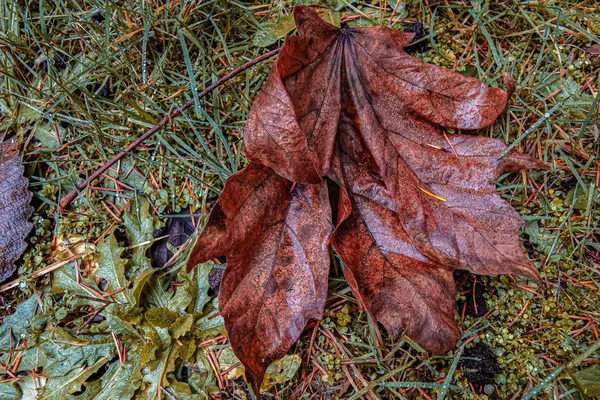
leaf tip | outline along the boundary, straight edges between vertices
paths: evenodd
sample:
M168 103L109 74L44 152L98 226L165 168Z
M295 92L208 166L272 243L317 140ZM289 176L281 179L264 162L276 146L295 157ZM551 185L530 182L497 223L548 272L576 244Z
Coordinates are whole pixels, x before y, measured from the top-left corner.
M185 269L186 273L190 273L194 268L195 270L196 264L191 262L189 258L186 264L186 268Z
M321 31L329 31L331 30L338 31L338 28L319 17L315 9L309 6L301 5L296 5L294 8L294 18L298 32L301 35L313 30L316 32Z
M199 247L198 243L199 237L194 243L192 249L189 254L186 263L185 269L186 273L189 273L196 268L196 266L200 263L199 260Z
M506 72L505 71L504 76L505 90L507 94L507 103L514 93L515 93L516 89L515 83L511 75Z
M261 400L260 388L264 378L266 368L263 364L257 365L248 365L244 362L246 379L248 383L252 388L257 400Z

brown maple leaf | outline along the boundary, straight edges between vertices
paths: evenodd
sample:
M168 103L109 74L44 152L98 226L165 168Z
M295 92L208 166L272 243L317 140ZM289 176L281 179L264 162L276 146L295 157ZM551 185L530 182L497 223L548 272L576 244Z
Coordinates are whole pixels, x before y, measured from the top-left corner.
M29 180L23 176L23 167L20 162L20 158L17 143L11 140L0 143L0 282L11 276L17 268L14 263L21 255L27 246L24 240L33 226L28 220L33 212L33 207L29 204L33 194L27 190Z
M527 155L512 151L500 158L507 146L499 140L475 136L444 134L443 127L477 129L490 125L506 107L507 92L487 87L482 82L414 59L402 50L413 35L384 27L339 29L321 20L311 8L297 5L294 13L299 36L288 37L265 85L255 99L245 128L244 149L252 164L230 178L188 260L187 269L217 256L226 255L228 263L219 297L220 307L234 351L243 363L256 390L269 363L289 350L310 318L320 319L324 303L329 262L326 243L329 239L345 265L344 273L361 307L395 335L404 330L423 347L439 355L453 348L460 334L454 321L455 291L452 272L458 268L485 275L512 273L538 279L537 269L524 255L517 236L523 220L497 193L493 180L505 172L528 168L545 168L544 164ZM341 188L337 225L330 238L331 215L324 176L337 182ZM511 80L507 80L507 91L515 90Z
M279 176L267 167L253 163L229 178L221 195L211 212L209 222L196 242L187 262L187 272L191 271L197 264L223 255L227 255L227 267L223 275L219 295L219 307L233 350L246 367L247 373L257 392L267 367L272 361L283 356L299 337L309 319L321 319L326 299L329 268L328 240L332 230L331 213L326 182L310 185L293 183Z

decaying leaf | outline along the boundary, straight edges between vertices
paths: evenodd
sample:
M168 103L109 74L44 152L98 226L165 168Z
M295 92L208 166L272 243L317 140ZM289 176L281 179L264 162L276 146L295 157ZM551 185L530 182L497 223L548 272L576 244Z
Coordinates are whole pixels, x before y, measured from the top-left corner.
M455 292L452 272L458 268L485 275L514 273L538 280L538 272L520 248L518 232L523 220L497 193L493 180L506 172L529 168L545 168L544 163L513 150L504 155L507 146L499 140L475 136L445 134L443 128L478 129L490 125L506 107L508 96L504 90L489 88L478 80L416 60L402 50L413 35L384 27L340 29L320 19L310 7L297 6L294 15L299 35L288 37L262 91L256 97L247 122L244 140L245 154L253 163L229 179L189 257L187 270L218 256L227 255L227 265L219 297L221 311L233 349L245 366L250 382L257 388L268 364L285 353L298 337L308 318L320 318L325 296L329 261L326 245L328 238L345 264L345 275L361 306L394 335L404 330L423 347L439 355L453 348L460 334L453 318ZM342 189L334 235L329 238L331 215L324 177L336 181ZM508 93L515 89L511 79L506 80Z
M284 355L281 359L275 361L266 369L265 373L264 380L261 386L261 390L266 391L278 384L284 383L292 379L296 374L302 363L301 357L297 354ZM244 375L245 367L239 363L239 359L234 354L230 348L226 348L221 353L218 359L220 367L222 371L228 371L227 374L228 379L235 379Z
M20 257L27 245L24 240L32 228L32 224L28 221L34 211L30 203L33 194L27 190L28 180L23 175L24 168L20 163L20 158L17 143L10 140L0 143L0 282L8 278L16 269L15 261Z
M600 396L600 365L595 365L577 372L571 375L573 378L578 388L580 393L589 396Z
M455 301L455 289L452 271L420 254L403 228L399 217L395 210L390 193L381 180L369 173L367 154L363 151L344 148L338 163L339 181L343 183L338 218L346 221L338 227L333 243L335 249L345 263L344 274L352 290L356 294L362 308L368 311L394 335L406 328L409 336L433 352L440 353L447 349L448 343L454 344L460 336L454 321Z
M244 364L248 375L257 388L262 381L265 370L272 361L283 356L297 340L309 319L319 319L323 313L327 292L327 280L329 269L329 255L327 243L331 230L329 201L325 182L315 185L294 184L274 173L271 169L257 164L250 164L247 168L230 177L221 196L215 205L203 236L198 239L188 262L188 271L201 262L225 254L227 258L227 267L223 276L219 297L219 310L224 319L228 335L235 353Z
M67 398L67 396L79 390L83 386L86 379L109 361L103 357L94 364L88 367L83 366L73 370L67 374L59 378L49 380L48 384L44 387L42 395L38 398L45 400L61 400Z
M596 60L599 58L600 58L600 44L597 43L592 45L589 48L585 49L585 52L590 55L590 57Z

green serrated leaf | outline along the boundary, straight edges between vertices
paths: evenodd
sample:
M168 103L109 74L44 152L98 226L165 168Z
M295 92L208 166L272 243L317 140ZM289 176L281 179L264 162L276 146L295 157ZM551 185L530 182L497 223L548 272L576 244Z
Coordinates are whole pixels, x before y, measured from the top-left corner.
M0 358L2 365L6 364L9 356L13 356L8 351L12 342L13 346L21 341L22 337L26 335L31 326L35 327L39 323L38 316L35 315L35 311L38 306L38 297L34 295L19 305L13 314L4 318L3 323L0 327L0 353L3 353ZM23 353L21 357L21 361L16 372L20 372L29 369L34 368L36 364L36 348L31 348ZM37 339L37 335L30 335L27 340L33 344ZM4 372L4 368L0 367L0 372Z
M51 124L45 122L40 124L36 124L34 136L40 142L42 146L42 151L55 151L59 148L60 144L58 139L57 134L54 130L56 126L59 135L65 129L60 126Z
M260 389L266 391L277 384L283 383L292 379L295 375L301 365L302 361L301 357L296 354L290 354L270 364L265 373L264 379ZM244 367L234 353L230 347L224 349L219 357L219 364L221 368L225 370L237 365L238 366L228 372L229 379L234 379L244 375Z
M215 394L219 392L219 389L216 383L216 378L204 352L198 350L196 358L196 363L197 370L192 373L188 380L188 383L193 390L198 393L210 393Z
M555 98L563 103L560 110L560 111L566 114L573 119L584 119L593 100L593 96L585 91L580 90L580 84L578 83L570 77L563 79L550 74L546 79L542 79L540 80L546 84L540 88L540 93L547 95L556 91L559 90Z
M153 274L148 280L143 291L143 295L144 303L148 308L153 308L158 307L167 308L169 302L170 294L166 292L163 288L160 278L157 274Z
M52 284L50 290L50 294L62 294L67 293L71 295L75 295L91 297L96 297L94 291L89 289L85 286L77 283L76 277L75 264L72 262L53 272ZM89 305L90 301L85 299L75 298L69 299L69 304L76 307ZM80 281L98 292L100 291L93 279L80 277Z
M13 385L8 383L0 383L0 399L7 400L18 400L22 398L22 391Z
M574 209L581 210L585 210L588 206L588 201L592 201L590 202L593 203L600 204L600 192L596 191L592 191L591 193L587 194L584 188L580 185L575 185L577 186L566 194L564 202L565 204L573 204ZM573 203L574 197L576 202ZM585 186L589 188L589 184ZM594 206L592 203L592 208Z
M151 268L151 264L146 254L151 245L153 238L153 223L150 217L148 201L143 197L137 196L132 204L131 212L123 214L123 223L129 237L131 245L138 246L133 248L132 267L132 271L143 270L147 268Z
M193 362L193 357L195 354L197 349L196 344L196 340L192 337L190 338L185 339L187 340L183 340L183 345L181 351L181 356L185 363L186 362Z
M193 275L193 285L196 292L195 301L193 305L193 310L189 310L195 315L199 315L202 314L204 307L211 299L208 293L210 286L209 279L209 275L213 268L213 263L205 263L197 266L190 275Z
M134 338L138 338L140 334L133 327L137 325L142 321L143 316L142 315L141 308L135 308L125 311L119 305L110 305L104 314L111 331L118 335L128 336Z
M72 370L71 372L64 376L48 379L42 393L41 398L43 400L64 400L68 395L80 390L86 379L94 373L108 361L106 358L102 357L94 364L88 367L82 367Z
M213 307L208 310L203 317L197 319L195 324L196 330L196 337L201 340L216 336L219 334L226 335L223 318L220 315L214 316L218 309L218 299L214 299L212 303Z
M184 284L180 286L177 286L174 295L169 299L168 304L169 309L180 314L184 314L197 295L196 285L191 274L187 274L183 269L178 272L178 280Z
M44 376L51 378L64 376L73 370L81 367L84 363L90 365L94 363L102 357L111 358L116 355L116 348L111 336L95 336L76 337L63 328L56 327L50 331L45 333L41 338L41 344L38 346L40 362L43 366Z
M150 339L159 349L165 349L171 345L172 339L169 333L169 327L178 319L178 314L169 310L166 308L155 308L147 311L145 315L145 320L149 323L142 326L144 330L146 337Z
M14 369L10 372L17 373L31 370L38 367L41 360L40 359L39 351L35 346L24 351L20 356L20 361L18 366L16 370ZM14 360L14 352L11 353L7 352L0 357L0 361L2 365L6 365L8 361L9 356ZM0 373L4 372L4 369L0 367Z
M139 175L132 170L135 166L135 161L126 157L121 160L121 167L118 176L118 180L136 189L140 192L143 193L150 184L147 178ZM112 169L106 172L112 177L117 177L116 171Z
M170 325L169 330L171 335L175 340L183 336L190 331L193 325L194 320L192 314L186 314L176 319L177 320Z
M580 393L584 394L588 396L600 396L600 365L595 365L588 368L574 373L572 375L575 382Z
M127 352L127 361L122 364L118 362L112 364L99 381L90 382L85 384L86 388L85 392L77 396L68 396L69 400L128 400L132 398L137 390L140 386L142 377L141 371L152 358L154 354L154 349L152 344L130 346Z
M126 261L120 257L125 249L119 247L114 235L113 229L97 247L98 256L97 260L98 266L96 273L97 278L106 280L107 284L106 292L117 291L122 288L126 288L127 284L125 280L125 267ZM128 304L134 303L126 291L122 291L115 295L120 302Z
M191 387L188 384L171 379L169 379L169 385L165 390L174 396L179 399L194 400L205 400L209 397L204 393L192 393Z
M168 328L178 319L178 314L166 308L154 308L149 310L145 313L145 317L147 321L154 326L162 328Z
M230 369L226 376L230 379L235 379L244 375L244 366L240 362L240 361L234 353L230 346L223 349L218 357L219 365L223 370ZM230 368L235 366L235 368Z
M179 357L181 348L179 345L175 345L168 348L163 352L161 357L156 361L148 364L149 372L143 376L143 381L149 384L149 385L143 393L143 397L149 399L153 399L157 398L160 386L164 387L168 386L167 374L175 370L175 360Z
M19 342L22 334L27 330L28 322L33 318L35 310L37 306L37 297L33 294L29 299L17 306L15 312L11 315L4 318L3 323L0 327L0 349L4 350L9 349L11 341L10 331L12 328L12 339L13 343Z
M22 125L26 125L27 123L40 120L42 117L42 113L37 110L27 106L21 105L19 108L18 124Z
M45 332L36 340L39 344L29 347L20 357L19 367L15 372L29 371L42 365L44 377L54 378L63 376L85 364L90 365L94 363L101 357L113 358L116 354L115 346L111 337L103 335L83 335L79 337L73 335L67 330L61 327L56 327L51 330ZM35 341L30 336L29 344L34 345ZM2 362L6 362L4 355Z
M278 17L264 24L261 31L256 34L253 40L253 45L261 47L266 47L274 43L278 40L284 37L295 28L294 17L291 15Z
M146 284L156 271L156 269L150 267L142 271L136 276L132 280L133 282L133 286L130 291L133 302L132 307L140 304L142 292Z
M43 377L38 377L37 376L35 380L30 374L18 379L17 383L22 393L21 400L39 400L38 392L38 388L42 387L46 384L47 379Z
M523 229L524 233L528 235L530 242L536 246L543 254L550 255L550 260L553 261L560 260L566 250L567 249L561 248L556 255L554 243L556 237L547 231L542 231L538 221L530 221L525 223Z
M260 388L265 391L278 384L284 383L294 378L294 377L301 365L302 361L301 357L297 354L289 354L274 362L267 368L263 382Z

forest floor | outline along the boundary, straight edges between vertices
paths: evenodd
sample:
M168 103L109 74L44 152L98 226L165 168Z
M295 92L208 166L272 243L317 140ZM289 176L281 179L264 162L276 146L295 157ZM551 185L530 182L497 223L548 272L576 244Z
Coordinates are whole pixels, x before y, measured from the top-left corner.
M97 399L157 398L161 399L250 398L239 363L232 354L215 302L223 265L207 262L188 276L183 270L196 225L202 226L227 177L247 164L240 152L243 128L253 98L265 81L273 58L249 69L200 100L197 92L234 68L280 45L285 34L293 32L292 1L257 3L220 0L202 1L122 1L97 0L24 2L14 0L0 3L0 138L15 138L21 148L35 208L30 245L20 261L16 284L0 287L0 376L0 398ZM541 273L542 286L514 276L486 277L456 272L460 350L435 358L404 335L394 339L383 332L384 343L378 346L373 327L352 296L338 263L332 266L325 319L309 326L291 352L269 370L263 395L267 399L535 398L580 399L599 381L600 259L600 112L600 4L596 1L381 1L330 0L317 3L329 20L354 26L384 25L423 33L408 50L421 60L471 75L493 86L502 86L503 72L512 75L517 88L508 108L495 124L477 134L498 138L546 162L551 169L510 174L498 180L498 190L526 220L522 232L523 246ZM126 155L80 193L65 211L58 210L59 199L183 102L196 98L194 105Z

